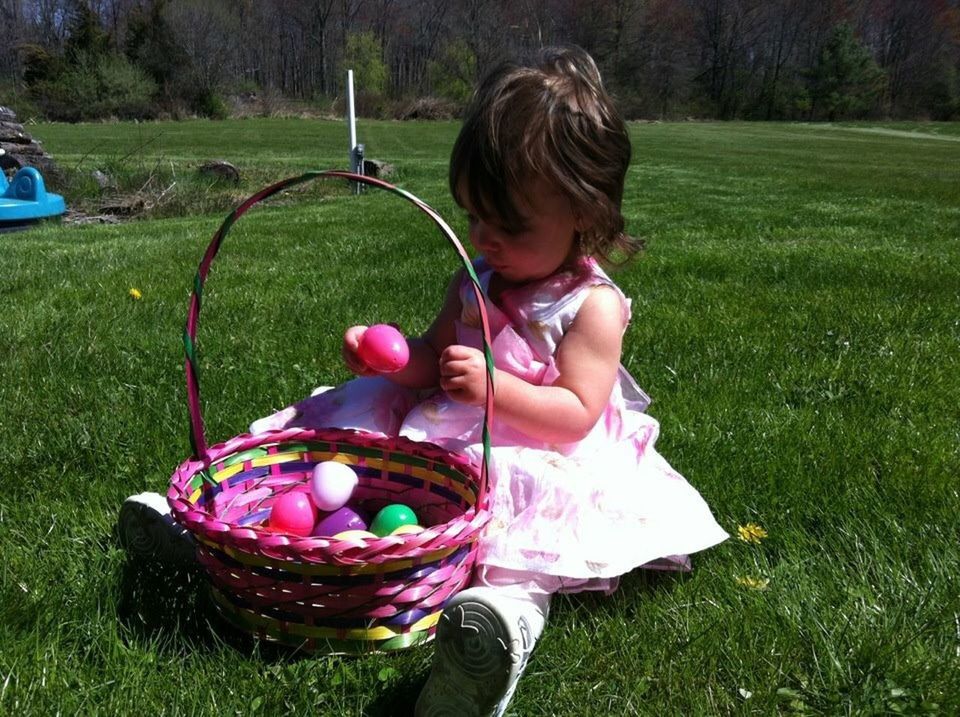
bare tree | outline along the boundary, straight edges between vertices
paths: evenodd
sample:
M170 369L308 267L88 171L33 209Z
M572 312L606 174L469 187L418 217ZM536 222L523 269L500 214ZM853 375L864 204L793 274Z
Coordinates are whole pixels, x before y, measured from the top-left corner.
M15 77L18 73L17 46L25 40L22 2L18 0L1 0L0 5L0 28L4 28L0 33L0 77Z
M173 0L166 9L166 18L178 37L181 46L190 62L197 89L205 92L216 91L226 78L233 45L238 29L237 17L224 0Z
M800 37L810 33L809 21L816 8L816 4L810 0L770 0L761 9L761 21L763 25L763 35L759 49L763 52L763 77L758 100L766 120L775 119L781 110L781 86L787 67L794 63Z

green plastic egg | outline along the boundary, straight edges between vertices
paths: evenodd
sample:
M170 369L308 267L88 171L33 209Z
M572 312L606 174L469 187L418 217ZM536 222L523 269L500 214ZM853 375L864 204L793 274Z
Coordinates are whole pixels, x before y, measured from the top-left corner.
M405 525L413 525L418 524L417 516L411 508L403 504L391 504L386 506L377 513L369 527L369 530L376 535L382 537L390 534L399 527Z

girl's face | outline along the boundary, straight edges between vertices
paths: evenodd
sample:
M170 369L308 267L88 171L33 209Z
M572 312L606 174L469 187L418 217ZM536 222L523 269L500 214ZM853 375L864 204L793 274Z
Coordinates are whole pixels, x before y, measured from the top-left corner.
M513 233L509 232L492 219L482 220L468 203L469 192L459 192L468 216L470 242L496 273L509 282L523 283L547 277L575 258L575 246L578 223L568 199L541 180L537 180L524 198L516 203L523 218L523 225L520 231Z

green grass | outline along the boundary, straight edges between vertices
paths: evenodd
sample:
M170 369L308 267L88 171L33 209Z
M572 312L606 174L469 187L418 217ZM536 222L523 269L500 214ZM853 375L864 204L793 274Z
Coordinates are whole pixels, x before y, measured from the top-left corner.
M648 252L616 278L635 303L623 361L655 399L651 412L663 423L659 449L700 490L728 531L755 520L771 533L759 547L733 539L694 558L695 572L680 577L632 573L614 596L562 596L511 710L515 715L706 714L956 714L960 709L960 409L960 143L915 134L957 135L956 125L851 126L707 123L633 125L634 156L624 208L632 231L648 238ZM5 457L0 478L0 713L403 715L425 677L431 650L364 659L310 658L249 647L210 626L202 591L194 584L176 587L129 564L111 536L118 506L129 492L162 489L188 450L180 338L193 272L222 211L107 227L46 226L0 237L0 435ZM437 234L388 196L353 196L311 191L248 214L230 235L210 277L201 325L202 387L209 436L216 441L243 431L250 420L300 397L313 386L347 378L337 359L340 333L350 323L389 319L414 332L425 328L455 261ZM204 158L229 158L249 176L238 193L306 168L343 166L345 134L342 124L295 120L32 126L61 164L82 170L121 159L147 168L165 161L179 177ZM399 181L465 228L445 190L445 169L455 124L362 123L368 155L397 163ZM740 585L736 578L770 579L764 591ZM143 290L141 302L127 297L130 286Z

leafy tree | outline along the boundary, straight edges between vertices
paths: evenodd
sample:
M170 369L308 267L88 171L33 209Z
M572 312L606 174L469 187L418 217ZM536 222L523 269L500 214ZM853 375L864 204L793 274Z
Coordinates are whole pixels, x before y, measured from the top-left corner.
M365 93L382 94L386 91L387 69L382 59L382 48L380 43L372 32L364 32L348 35L344 52L344 65L346 69L353 69L358 87Z
M825 114L831 122L841 118L861 116L873 108L882 91L885 76L873 59L868 49L858 41L849 25L843 23L834 28L820 51L818 61L811 73L811 96L813 113Z
M25 66L24 79L33 98L49 118L71 121L108 117L133 118L149 117L153 114L151 105L156 86L152 80L113 49L110 35L102 28L99 17L86 2L75 1L69 9L68 32L61 55L56 55L39 46L33 45L24 48Z
M473 89L473 84L476 73L476 57L465 40L461 39L450 44L444 49L439 58L428 63L428 76L430 84L437 95L464 104L471 96Z

